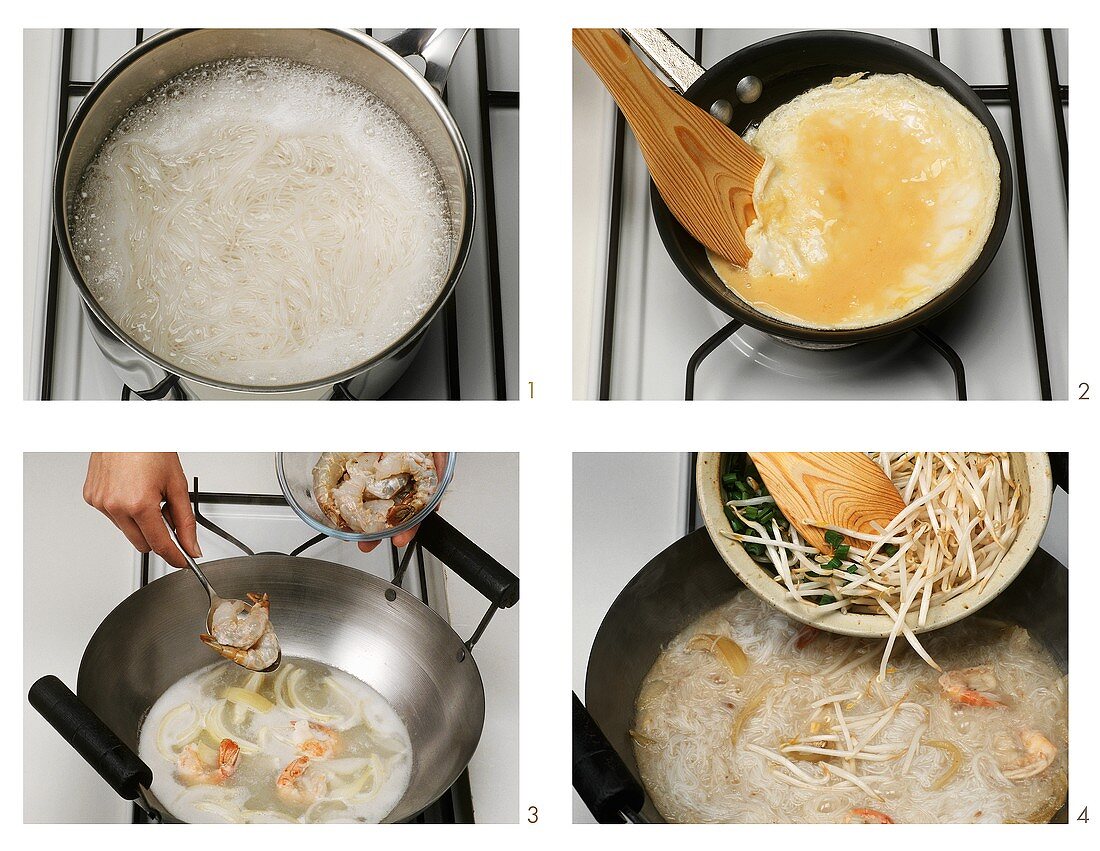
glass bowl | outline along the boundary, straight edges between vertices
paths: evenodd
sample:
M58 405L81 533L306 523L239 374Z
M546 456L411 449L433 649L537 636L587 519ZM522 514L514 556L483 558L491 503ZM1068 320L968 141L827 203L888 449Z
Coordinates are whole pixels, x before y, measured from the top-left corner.
M318 532L346 541L378 541L390 538L417 525L436 508L453 475L457 453L449 452L443 469L439 474L439 483L436 491L422 510L401 524L375 533L352 532L336 528L318 505L312 491L312 471L322 453L318 452L286 453L276 453L276 471L280 486L288 503L301 519Z

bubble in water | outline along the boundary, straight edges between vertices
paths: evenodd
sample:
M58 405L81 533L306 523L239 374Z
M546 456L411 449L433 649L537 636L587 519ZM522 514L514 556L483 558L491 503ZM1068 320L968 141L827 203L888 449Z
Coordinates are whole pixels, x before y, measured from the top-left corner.
M404 334L436 299L451 265L450 210L438 176L423 147L391 109L367 91L342 78L282 60L224 60L193 68L152 92L125 117L87 171L73 215L74 243L97 248L84 255L82 270L106 310L136 335L138 322L150 330L140 335L151 348L188 369L232 381L280 384L324 376L361 363ZM382 245L379 234L391 235L395 227L387 218L388 205L404 207L415 205L416 228L425 229L420 242L390 242L399 252L404 244L425 246L412 257L375 255L370 276L354 274L348 294L355 309L331 310L329 331L312 338L291 315L277 345L263 336L265 328L241 336L278 351L280 362L260 365L227 349L203 356L196 345L217 336L219 310L225 310L225 294L254 292L265 303L264 287L246 276L257 258L265 270L276 261L295 271L284 278L313 288L324 305L323 287L342 286L329 267L306 268L319 257L338 258L356 228L364 229L355 244ZM357 183L360 193L338 217L322 206L317 214L348 223L348 230L304 252L291 238L258 235L272 222L262 216L299 216L300 199L246 217L240 231L239 211L208 207L210 196L249 197L248 169L242 183L193 191L188 181L203 172L192 164L211 162L219 150L234 159L236 139L263 139L261 150L280 151L292 172L306 164L335 180L348 169L365 169L379 178ZM130 265L150 253L180 258L190 232L208 237L218 226L226 233L237 232L244 242L194 245L195 253L166 266L171 273ZM191 297L207 320L200 330L180 323L174 301L186 291L184 279L201 282ZM126 155L130 144L141 148L141 157ZM183 205L178 187L189 186ZM287 355L289 339L298 353Z

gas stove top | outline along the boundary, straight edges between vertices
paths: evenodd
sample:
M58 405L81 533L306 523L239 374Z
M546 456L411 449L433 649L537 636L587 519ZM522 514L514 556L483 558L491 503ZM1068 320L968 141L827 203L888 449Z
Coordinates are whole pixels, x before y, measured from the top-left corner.
M471 30L456 55L444 98L463 132L473 165L478 194L478 214L472 248L456 291L427 332L423 346L405 375L386 393L386 399L515 399L518 392L518 315L519 39L517 30ZM34 312L25 329L25 397L36 399L187 399L188 390L173 379L151 388L126 388L88 333L77 289L59 253L52 232L49 185L60 133L90 86L113 62L156 30L115 30L73 29L27 37L27 73L49 77L49 84L27 82L25 144L40 173L25 177L26 265L26 310ZM348 387L336 384L328 396L348 399ZM366 30L384 40L397 30Z
M989 270L960 303L930 323L925 334L908 333L885 341L829 351L802 350L747 327L734 328L729 317L696 294L667 255L653 221L649 201L649 177L634 138L596 78L579 57L574 57L574 311L580 325L576 333L574 396L589 399L1066 399L1068 391L1067 151L1065 129L1068 100L1068 36L1065 30L893 30L876 32L930 53L969 82L990 108L1012 153L1014 190L1013 211L1005 240ZM778 30L669 30L669 34L705 68L749 44L780 34Z

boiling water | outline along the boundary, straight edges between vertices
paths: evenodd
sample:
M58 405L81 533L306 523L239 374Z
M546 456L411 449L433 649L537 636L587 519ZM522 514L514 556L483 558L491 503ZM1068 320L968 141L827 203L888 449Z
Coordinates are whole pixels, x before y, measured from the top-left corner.
M255 674L222 660L186 677L168 689L151 708L140 730L139 755L153 770L153 794L176 818L190 822L381 822L405 794L411 772L411 745L405 725L384 698L364 683L337 669L305 659L285 658L277 673ZM302 721L323 725L325 732L306 734L336 738L333 753L310 761L308 770L324 778L321 793L291 800L277 791L276 781L284 767L303 754L301 741L308 728ZM215 777L216 752L222 738L232 738L241 748L236 772L226 779ZM177 755L194 743L203 754L211 775L198 782L180 772ZM263 712L227 699L233 688L253 691L272 706Z
M858 807L886 813L896 822L946 823L1048 820L1065 799L1067 789L1068 685L1048 654L1021 628L977 615L920 638L945 671L992 664L1007 708L964 706L944 699L934 671L907 648L895 652L885 682L874 682L883 643L821 634L800 650L797 646L801 627L745 591L685 629L668 645L645 678L636 702L634 749L641 776L655 806L669 822L840 822ZM796 761L795 767L813 782L803 782L789 769L771 762L751 747L777 752L794 738L812 732L815 700L853 692L859 696L842 700L842 710L854 732L858 718L900 704L887 725L868 739L880 755L907 750L916 738L919 743L908 771L903 771L905 755L875 761L828 759L827 763L856 776L874 795L852 786L837 791L840 777L827 775L822 762ZM1013 782L1002 774L1003 737L1025 728L1041 732L1059 751L1051 767L1037 776ZM737 677L715 654L686 646L699 633L732 637L749 659L749 669ZM950 766L944 749L928 743L951 743L962 753L959 771L939 789L934 788ZM829 704L815 716L820 723L836 712ZM866 727L852 734L856 740L873 732Z
M234 59L199 65L159 85L129 111L90 163L69 215L77 263L95 298L128 335L150 351L202 376L248 385L280 385L329 376L367 360L408 332L436 299L449 273L452 245L450 211L438 173L418 140L392 109L362 87L332 73L279 59Z

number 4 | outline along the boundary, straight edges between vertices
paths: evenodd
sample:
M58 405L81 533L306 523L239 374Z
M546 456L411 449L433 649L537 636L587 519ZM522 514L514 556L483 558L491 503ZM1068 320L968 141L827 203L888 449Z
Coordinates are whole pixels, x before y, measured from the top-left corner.
M1087 806L1081 811L1076 820L1082 822L1087 823L1089 822Z

